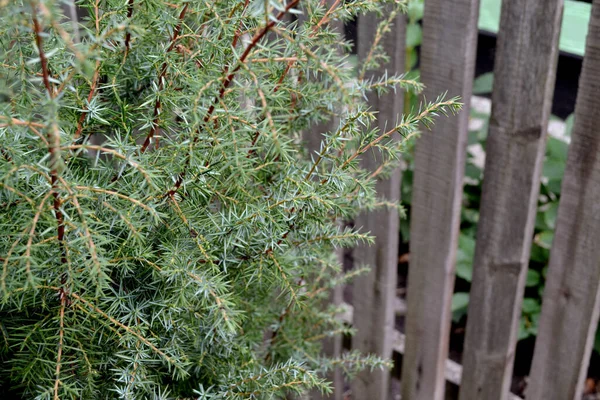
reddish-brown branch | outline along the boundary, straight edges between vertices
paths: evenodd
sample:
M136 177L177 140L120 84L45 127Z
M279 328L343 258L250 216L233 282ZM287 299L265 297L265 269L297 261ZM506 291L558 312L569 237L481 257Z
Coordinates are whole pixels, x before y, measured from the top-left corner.
M157 134L158 129L161 107L161 101L159 96L155 102L152 126L140 150L143 154L148 149L153 137ZM166 51L167 54L172 51L180 34L184 18L188 9L189 3L186 3L179 16L179 21L173 33L170 44ZM158 80L158 93L163 90L168 67L167 61L164 61L161 67ZM155 146L158 147L159 142L158 137L156 137Z
M292 92L291 94L291 98L290 111L293 111L296 107L296 105L298 101L298 97L299 97L296 93ZM303 72L301 69L298 74L297 82L300 84L302 80L303 76ZM294 117L290 117L291 120Z
M335 1L331 6L326 13L317 24L317 25L313 27L311 36L315 34L319 30L322 25L328 22L329 22L330 18L329 18L331 14L334 10L341 2L341 0L335 0Z
M32 2L32 20L34 27L34 32L36 44L38 48L38 54L39 54L42 71L42 76L43 82L51 99L54 98L54 91L50 82L50 74L49 74L47 58L43 49L42 32L42 28L37 17L36 4Z
M273 90L273 92L277 92L279 89L279 88L283 82L284 79L293 65L295 64L295 61L289 61L284 71L280 77L276 85Z
M57 356L55 374L54 395L53 400L60 400L59 392L60 380L60 375L62 363L62 358L64 339L64 322L65 310L67 303L68 296L62 287L59 291L60 300L59 323L59 340L57 352Z
M53 206L55 211L57 223L58 224L57 231L57 240L59 241L61 249L61 263L66 264L67 262L63 244L64 240L65 229L63 215L60 209L62 203L58 193L55 189L53 189L53 195L54 199ZM52 184L53 188L55 188L56 177L53 173L52 178Z
M171 51L174 47L179 36L181 32L182 24L188 9L189 3L186 3L179 16L179 20L178 24L175 28L172 39L170 45L167 50L167 53Z
M85 121L85 117L88 109L88 105L92 99L95 94L99 76L100 60L97 60L95 66L89 93L87 99L87 104L83 104L82 112L79 118L76 130L74 136L75 141L80 137L83 130L83 125ZM97 35L100 35L100 27L99 4L100 0L96 0L94 6L94 16L96 32Z
M256 144L258 140L260 133L259 131L256 131L252 139L251 145L251 149L248 151L247 158L250 158L254 153L255 152L254 147Z
M204 119L204 123L208 121L214 111L215 105L221 99L222 99L225 92L233 80L236 74L244 63L252 50L265 35L275 26L276 22L281 20L291 8L295 7L299 2L299 0L294 0L286 6L284 10L279 13L275 18L275 20L271 20L258 32L254 36L240 57L237 65L226 77L219 92L208 111Z
M224 80L219 91L208 110L203 120L205 125L210 119L215 110L216 104L223 98L226 91L229 86L242 66L246 61L252 50L258 43L275 25L277 21L281 21L290 9L295 7L299 2L301 0L294 0L286 6L284 10L278 13L274 20L270 20L264 27L253 36L250 42L240 57L236 67L232 70L229 73ZM166 196L172 196L176 193L183 183L187 170L191 161L189 153L185 162L184 169L179 175L173 188L167 192ZM228 73L229 69L226 65L224 69L224 73ZM193 139L193 143L197 143L198 135Z
M312 29L312 31L308 38L313 38L323 24L327 23L330 19L329 17L334 10L341 2L341 0L336 0L321 19ZM292 67L294 66L296 61L289 61L283 73L279 79L275 87L274 92L278 90L280 86Z
M128 21L131 21L132 15L133 17L134 5L134 0L128 0L127 5L128 5L127 12L127 17ZM128 28L125 38L125 52L126 56L129 51L130 47L131 33L129 29Z
M234 37L232 43L232 48L236 48L235 47L239 38L241 34L242 20L239 21L238 27L234 35ZM247 8L249 3L249 0L245 0L244 7L243 5L242 15Z
M90 103L96 91L99 74L100 61L97 59L96 63L89 94L88 93L87 101L88 105ZM81 135L83 128L83 124L85 120L86 113L88 109L87 104L84 105L77 126L76 131L74 135L74 140L77 140Z
M63 241L65 232L64 219L61 209L62 203L59 194L56 189L58 178L58 165L60 158L60 138L57 125L54 125L49 128L48 139L48 150L50 157L51 169L50 173L51 179L51 189L54 199L53 206L57 223L57 236L61 253L61 263L66 264L66 255ZM32 3L32 20L34 27L34 33L39 56L41 62L43 81L51 100L54 98L54 92L50 80L50 75L48 69L47 59L43 49L42 32L42 28L37 17L36 4Z
M160 98L157 98L154 108L153 115L153 119L152 126L149 133L146 138L140 150L143 154L149 146L152 138L154 138L158 130L159 119L160 115L161 103ZM157 89L162 90L162 86L160 83ZM158 136L156 139L156 146L158 146ZM162 82L162 79L159 80Z
M50 169L51 185L51 189L53 197L53 207L57 224L57 238L61 252L61 264L67 264L65 245L64 247L64 238L65 232L64 217L61 209L62 201L57 190L57 185L59 178L58 165L60 161L60 138L57 125L53 125L50 129L48 136L48 141L49 145L48 150L50 155L51 171Z

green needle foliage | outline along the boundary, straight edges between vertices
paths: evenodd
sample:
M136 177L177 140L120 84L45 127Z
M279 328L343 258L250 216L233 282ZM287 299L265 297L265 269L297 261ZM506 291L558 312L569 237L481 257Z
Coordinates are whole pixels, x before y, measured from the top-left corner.
M363 368L385 367L385 360L349 352L339 359L323 359L319 351L323 337L352 331L336 318L341 309L326 304L331 287L347 282L333 250L371 240L367 233L341 227L340 222L384 203L375 194L374 182L392 169L407 140L436 115L460 109L456 99L427 102L413 114L402 116L388 133L371 126L376 114L365 105L366 92L400 89L421 90L420 83L397 76L361 78L338 49L350 47L328 22L353 18L360 13L403 8L403 3L381 4L375 1L337 1L330 9L322 0L223 0L219 1L145 0L79 0L80 23L63 17L64 1L0 1L0 394L2 398L74 399L213 399L276 398L310 389L331 390L321 374L338 367L350 375ZM320 152L307 154L301 133L334 117L340 126L324 134ZM361 154L379 152L383 168L373 172L360 168ZM364 64L371 70L387 59L378 47ZM303 12L305 19L290 18Z

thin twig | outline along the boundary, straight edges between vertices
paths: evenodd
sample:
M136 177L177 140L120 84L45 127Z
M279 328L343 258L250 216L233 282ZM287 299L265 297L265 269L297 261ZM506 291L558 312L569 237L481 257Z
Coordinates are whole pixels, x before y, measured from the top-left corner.
M158 130L161 107L160 93L163 89L166 78L168 64L166 60L162 64L158 79L158 96L155 102L153 120L151 128L140 150L142 154L145 152ZM186 3L178 18L178 23L173 33L170 44L166 51L167 54L172 51L180 34L184 18L188 9L189 3ZM156 137L155 144L155 148L158 148L160 138Z
M85 59L85 57L77 48L75 43L78 39L73 40L71 36L61 25L53 16L49 9L46 6L46 5L40 2L38 5L43 16L47 18L54 29L59 35L63 40L67 46L73 53L78 61L82 63ZM75 29L77 29L76 25L78 21L74 20Z
M87 190L93 192L107 194L126 200L139 207L144 209L152 214L156 217L157 215L156 211L142 202L138 200L118 192L106 189L95 187L85 186L79 185L75 185L74 188L78 190Z
M95 66L92 82L89 93L87 99L87 104L84 104L77 126L76 131L74 135L74 140L77 140L81 135L83 128L83 123L84 123L88 108L88 104L92 101L93 97L95 94L98 81L99 75L100 60L97 60Z
M100 276L102 272L101 270L101 266L97 252L95 243L94 242L82 209L77 199L77 197L62 178L58 177L72 199L72 202L80 218L83 229L84 236L87 240L87 246L93 263L96 270L97 275Z
M12 255L16 247L21 241L21 237L20 236L25 234L28 231L27 226L20 234L20 235L12 244L7 253L4 257L2 261L3 261L2 274L0 280L0 287L4 296L7 296L6 278L8 275L8 265Z
M59 340L57 352L56 368L55 373L54 396L54 400L60 400L59 393L61 364L63 347L64 335L64 317L67 299L66 293L61 293L59 317Z
M153 185L149 174L136 162L132 160L125 155L113 149L112 149L98 145L92 145L85 144L81 145L76 145L64 146L60 149L70 150L85 149L94 150L110 154L114 157L118 158L125 161L140 172L143 176L145 180L148 184Z
M240 21L237 29L236 30L232 43L232 48L236 48L235 47L239 38L241 34L240 33L242 25L242 18L240 18ZM243 5L242 16L243 14L247 8L249 3L249 0L245 0L244 7Z
M32 221L31 227L28 233L28 239L25 252L25 270L30 279L33 280L31 272L31 250L35 233L36 227L43 210L46 202L53 191L49 191L42 199L40 203ZM64 260L66 262L64 250L61 245L61 264ZM64 233L64 224L63 226L63 235ZM59 244L63 244L59 240ZM5 266L6 269L6 263Z
M92 100L95 94L98 81L99 78L100 60L97 60L95 65L94 72L92 79L92 83L90 87L90 91L87 98L87 104L83 105L82 113L81 113L74 136L74 140L77 140L80 136L82 132L86 114L88 109L88 105ZM94 6L94 17L95 21L96 35L99 36L100 32L99 19L100 21L99 12L99 4L100 0L96 0Z
M314 37L322 25L329 21L329 16L340 3L340 0L336 0L321 19L313 29L311 33L308 38ZM292 67L294 66L297 60L290 60L284 71L280 77L273 91L276 92L278 91L280 86Z
M307 58L289 57L274 57L272 58L257 58L249 60L249 62L253 63L257 63L278 62L283 62L285 61L290 62L303 61L307 61L308 59Z
M335 0L335 1L328 10L318 23L313 27L312 32L314 35L319 30L322 25L330 21L330 18L329 18L331 14L334 10L341 2L341 0Z
M127 18L130 23L133 15L134 7L134 0L128 0L127 5ZM125 57L126 57L130 49L131 32L128 28L125 38Z
M368 54L364 61L363 66L359 74L359 80L363 80L366 73L368 65L372 58L375 50L377 46L383 37L386 29L390 25L397 14L397 9L391 12L389 17L381 23L379 25L376 30L376 33Z
M225 91L229 86L235 77L236 73L240 70L241 66L245 63L247 58L251 51L266 34L275 26L276 22L281 20L291 8L295 7L295 5L299 3L299 0L294 0L286 6L284 10L277 14L274 20L270 20L260 31L256 33L238 60L238 64L229 74L225 79L219 92L208 111L204 119L206 123L214 111L215 105L219 99L223 97Z
M246 61L252 50L267 33L274 28L277 22L282 20L289 10L297 5L300 0L293 0L272 20L271 20L259 31L254 35L239 59L236 67L232 70L229 73L224 80L220 90L213 101L206 114L203 120L205 125L210 119L215 110L216 105L224 96L227 89L234 79L237 73ZM184 169L179 175L173 188L167 192L166 196L169 197L173 196L179 189L183 183L188 168L191 161L191 154L187 154L185 162ZM195 136L190 146L196 143L199 136ZM228 67L225 67L224 71L229 71Z
M157 354L166 360L169 364L173 365L177 365L176 361L161 350L153 344L146 338L140 334L130 327L122 323L109 315L94 305L75 293L71 293L68 295L74 298L88 307L93 311L106 319L115 325L134 336L151 349ZM85 309L79 304L75 304L75 306L85 312L88 312L91 316L97 317L97 316Z
M313 163L311 168L305 177L303 181L308 181L322 160L329 150L332 144L333 140L329 140L326 144L324 148L320 151L318 156L314 163ZM358 113L354 118L348 118L343 127L342 127L336 132L336 136L344 132L350 125L353 122L359 117Z
M37 17L37 5L33 2L31 3L32 11L32 20L34 27L34 34L40 60L42 71L42 77L44 85L51 99L55 98L54 97L54 91L52 86L50 82L50 76L48 68L48 63L47 58L43 49L42 31L43 30L39 21Z
M457 103L455 99L452 99L447 101L435 104L429 107L427 107L419 114L415 117L404 122L376 138L363 147L358 149L341 165L339 169L343 169L351 162L359 156L375 146L384 139L390 137L393 133L398 132L409 127L411 125L422 121L433 112L444 107L456 105Z

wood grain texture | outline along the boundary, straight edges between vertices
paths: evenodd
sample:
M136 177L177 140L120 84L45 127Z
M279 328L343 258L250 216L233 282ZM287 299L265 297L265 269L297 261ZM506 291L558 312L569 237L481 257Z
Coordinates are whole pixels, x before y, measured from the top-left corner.
M437 119L431 131L425 131L416 143L410 238L410 257L407 300L406 333L406 349L402 370L402 398L406 400L442 400L445 389L445 366L448 350L450 319L450 307L454 281L455 258L459 228L469 111L469 102L472 86L477 34L478 0L426 0L423 23L423 44L421 50L421 72L427 98L432 99L447 91L449 96L460 96L466 104L462 112L455 116Z
M371 246L361 246L354 250L355 265L370 265L371 271L355 280L353 287L354 325L358 331L352 340L353 347L364 353L370 353L385 357L391 357L395 314L394 310L398 249L399 216L396 209L382 209L371 213L364 213L357 217L355 225L362 228L362 232L370 232L375 238L375 243ZM368 72L367 77L371 74L379 78L386 70L390 75L404 70L404 55L405 29L404 14L396 17L391 31L384 36L381 44L390 57L390 61L375 71ZM356 399L387 400L389 389L389 371L376 370L361 372L351 383L352 397ZM377 122L382 131L394 125L402 111L404 93L399 89L378 97L374 94L369 96L369 105L379 112ZM372 15L358 17L358 54L360 60L364 60L371 47L379 20ZM376 188L379 196L392 201L398 201L400 192L400 168L391 174L390 179L378 181ZM362 166L374 170L378 166L373 152L366 152L363 157Z
M484 400L505 399L510 386L523 294L538 201L541 170L545 152L545 139L553 92L558 51L558 39L563 5L561 0L505 0L502 5L501 22L496 53L495 77L489 133L486 145L486 158L472 282L463 360L464 373L459 400Z
M556 230L550 257L550 264L544 293L542 312L527 396L527 400L580 400L598 320L600 281L600 96L600 11L600 0L594 0L575 112L575 119L565 175L563 181Z

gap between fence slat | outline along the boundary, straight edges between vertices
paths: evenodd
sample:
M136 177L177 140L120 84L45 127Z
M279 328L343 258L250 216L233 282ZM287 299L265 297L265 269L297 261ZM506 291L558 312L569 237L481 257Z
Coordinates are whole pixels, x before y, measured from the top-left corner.
M450 307L454 281L455 258L460 218L470 99L474 72L477 32L478 0L426 0L423 21L423 43L421 49L421 70L422 80L426 87L426 97L430 100L447 91L449 96L460 96L465 104L464 109L457 116L437 119L431 131L424 131L416 144L410 236L410 258L407 294L406 347L402 370L402 398L409 400L442 400L445 392L444 367L448 352L450 320Z
M575 116L565 174L563 180L555 235L550 255L550 263L543 297L542 310L527 395L527 400L580 400L598 321L600 281L600 96L600 20L600 1L594 0L575 111Z

